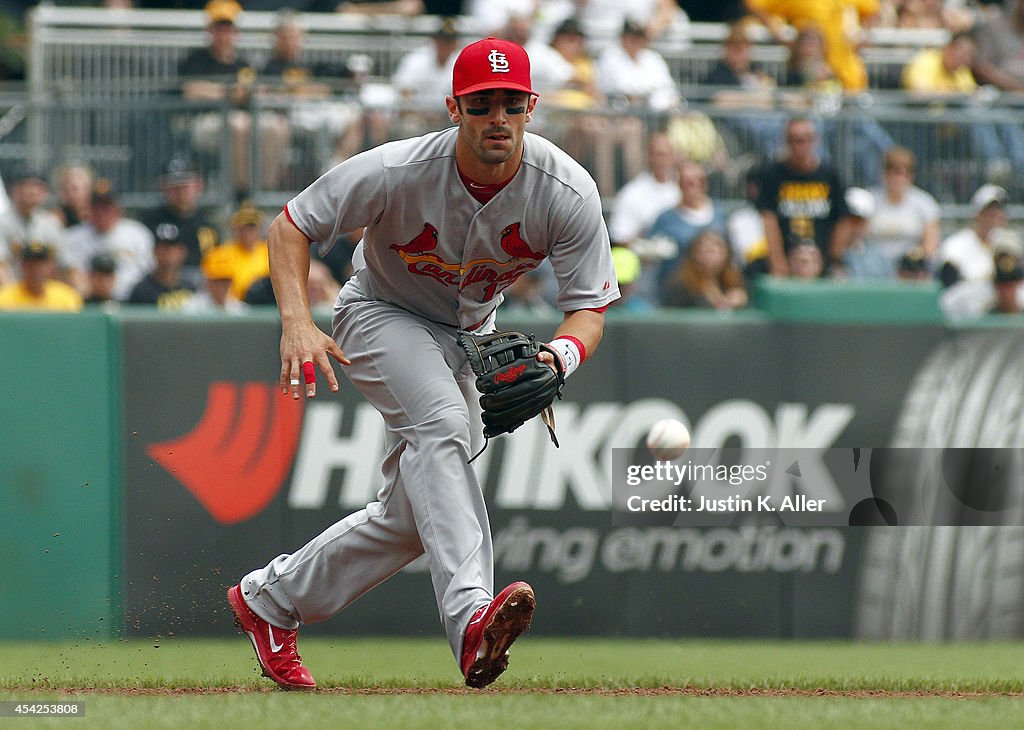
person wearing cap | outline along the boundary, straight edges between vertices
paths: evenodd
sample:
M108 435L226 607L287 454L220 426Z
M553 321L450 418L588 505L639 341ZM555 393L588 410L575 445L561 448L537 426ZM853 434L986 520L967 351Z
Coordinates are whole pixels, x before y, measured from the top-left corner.
M494 35L523 47L529 55L531 64L531 85L536 93L545 98L545 108L549 109L553 106L558 105L557 92L570 82L574 73L573 65L549 44L543 41L536 35L534 18L529 14L518 12L512 14L504 25ZM535 117L534 124L539 123Z
M1000 251L994 255L994 279L995 301L990 313L995 314L1019 314L1024 312L1024 289L1021 284L1024 280L1024 266L1020 255L1009 251Z
M7 178L9 190L10 208L0 216L0 284L12 281L17 271L17 261L25 244L30 241L37 241L45 244L56 252L61 266L68 264L63 248L62 227L58 219L43 207L50 193L49 183L41 171L23 167Z
M943 285L948 287L961 282L991 282L994 273L993 254L993 234L1006 225L1008 220L1006 209L1009 194L1003 187L992 184L984 184L970 198L970 208L973 219L971 223L943 240L938 251L939 277Z
M154 269L145 275L132 290L128 299L129 304L154 305L161 310L172 311L179 310L194 294L197 288L193 280L185 275L183 270L189 254L189 249L177 227L172 223L162 223L156 229L154 247Z
M183 80L182 93L186 98L219 101L230 91L225 85L252 83L252 68L240 53L237 46L239 31L237 22L242 12L242 6L234 0L210 0L204 8L207 18L208 45L194 50L184 58L178 70L178 77ZM244 95L235 89L239 101L244 101Z
M117 261L110 253L103 251L93 256L90 261L87 280L88 292L84 299L85 305L107 305L115 301L113 295L116 278Z
M75 312L81 310L83 305L82 298L74 288L56 279L56 253L52 246L38 241L31 241L23 247L20 258L21 279L0 287L0 311L21 310L33 310Z
M897 266L897 277L904 281L932 281L934 277L929 267L929 260L922 247L913 247L904 254L900 259Z
M989 314L1017 314L1024 310L1024 289L1019 278L1023 272L1020 267L1020 256L1015 253L997 250L993 257L993 275L991 280L960 280L940 292L939 305L945 315L954 320L974 319Z
M176 231L175 236L185 245L187 256L184 264L186 277L194 283L200 281L199 266L203 253L219 243L218 229L211 212L199 206L204 187L204 182L194 161L186 155L178 154L168 160L159 179L159 185L162 196L162 203L159 207L146 212L140 220L157 238L162 227L171 226Z
M183 98L190 100L219 103L228 98L234 107L228 114L228 130L223 129L223 110L198 113L192 122L192 143L195 149L209 155L217 155L225 144L231 146L235 189L240 194L251 189L251 138L254 122L247 108L257 75L255 70L238 49L239 23L243 7L235 0L210 0L205 7L209 45L194 50L183 60L178 70ZM263 111L255 122L258 126L260 162L260 185L271 190L279 184L286 153L290 142L290 132L286 118L274 112Z
M551 102L561 108L580 111L594 108L604 100L597 87L597 70L595 61L589 53L586 46L587 37L579 21L572 16L558 25L554 30L550 45L569 66L572 74L551 96Z
M852 280L891 280L895 278L895 270L892 263L871 238L871 223L876 211L877 203L874 193L861 187L849 187L844 194L849 216L849 241L843 258L846 275Z
M439 101L450 90L455 60L459 49L459 38L455 18L445 18L440 20L438 27L431 33L430 41L412 50L401 58L391 78L391 82L403 103L414 107L417 116L426 114L427 121L443 114L444 110Z
M386 143L341 162L292 199L269 228L270 272L281 318L280 388L294 399L317 396L317 369L331 390L339 389L331 358L341 364L349 380L384 417L386 436L384 483L376 501L333 525L295 552L283 554L249 573L228 591L228 601L242 628L253 637L258 662L271 679L285 688L308 689L317 684L296 653L297 630L304 624L328 619L425 552L440 618L456 663L469 687L482 687L494 681L507 666L507 648L529 625L536 599L529 585L521 581L495 592L493 550L483 491L470 461L485 445L478 392L459 334L492 333L503 290L548 260L559 290L555 301L564 318L538 361L571 376L601 342L606 307L619 296L597 185L583 167L551 142L525 130L539 104L531 82L530 58L521 46L503 39L487 38L468 44L455 60L451 93L444 100L452 127L418 137ZM311 242L328 249L342 232L364 228L349 277L335 303L331 337L316 327L309 309L307 283Z
M224 246L216 246L205 253L200 267L204 277L204 285L203 289L183 302L179 311L190 314L220 314L243 315L250 309L232 293L235 271L235 261Z
M611 122L609 140L618 145L625 177L631 180L643 169L647 127L651 122L647 115L652 113L669 115L678 109L681 99L675 82L663 57L651 47L645 26L629 17L623 23L618 42L609 43L596 57L596 83L598 91L606 98L609 106L620 111ZM607 175L602 171L599 178L607 196Z
M618 43L609 44L597 58L597 83L599 90L613 102L654 112L667 112L677 108L681 100L678 89L665 60L657 51L651 48L646 26L630 18L623 23Z
M117 268L113 296L119 301L125 300L133 287L153 266L153 233L140 222L126 217L108 180L101 179L96 182L91 198L91 220L70 229L65 233L65 243L69 259L76 274L75 279L84 295L88 295L88 284L84 281L92 258L100 253L108 253L115 259Z
M240 301L244 300L248 289L252 283L270 274L267 243L263 234L264 217L262 212L250 202L245 202L231 217L230 222L232 237L217 247L220 255L232 272L232 296Z

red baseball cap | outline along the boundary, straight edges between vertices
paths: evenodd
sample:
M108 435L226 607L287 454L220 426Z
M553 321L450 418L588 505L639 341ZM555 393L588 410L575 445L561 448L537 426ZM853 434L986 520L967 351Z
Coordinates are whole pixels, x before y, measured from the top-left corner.
M489 37L466 46L461 52L455 62L453 74L453 97L491 89L504 89L520 91L533 95L538 95L531 87L530 76L530 60L525 50L517 44L506 40Z

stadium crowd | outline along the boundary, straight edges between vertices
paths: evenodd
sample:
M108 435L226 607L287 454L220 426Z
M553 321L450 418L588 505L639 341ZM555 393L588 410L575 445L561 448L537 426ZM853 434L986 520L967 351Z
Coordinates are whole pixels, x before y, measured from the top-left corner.
M191 119L186 146L160 163L158 207L125 211L117 181L97 176L92 164L63 160L54 169L0 168L7 194L0 199L0 309L78 310L88 306L151 305L167 310L245 312L247 307L273 304L265 237L269 213L248 200L251 186L295 192L305 184L287 173L287 150L309 130L327 130L331 139L321 170L375 143L447 124L441 101L451 87L452 64L465 39L459 23L521 43L531 54L534 85L543 98L531 131L553 138L592 171L604 198L623 299L615 306L630 311L683 307L729 310L750 306L754 281L765 275L813 280L933 282L941 286L940 303L951 317L1023 311L1024 249L1008 213L1024 169L1024 125L990 121L973 99L1024 90L1024 3L909 0L744 0L697 11L670 0L509 0L245 3L246 10L283 10L264 64L250 64L237 42L245 11L236 0L197 2L137 2L135 7L206 10L207 44L188 53L177 70L182 99L231 101L232 114L200 114ZM933 148L866 115L841 124L829 110L863 96L870 83L861 53L868 28L929 28L947 31L943 44L918 50L889 84L934 107L963 105L963 135L982 172L963 197L971 219L957 230L917 169ZM317 12L439 16L434 32L399 62L384 87L374 84L375 104L363 104L333 95L334 82L366 79L365 58L333 66L306 61L301 14ZM714 118L687 105L686 94L654 41L692 22L721 22L725 29L716 58L699 85L714 108L731 112ZM350 233L322 258L316 253L310 280L310 302L326 312L348 272L358 232ZM230 139L234 209L206 209L201 204L207 179L198 160L217 154L225 133ZM511 306L530 311L551 310L552 281L543 267L504 292ZM783 47L789 58L781 75L769 73L752 60L758 43ZM742 199L724 199L710 182L725 176L742 180ZM250 111L246 100L254 93L277 99L279 110ZM5 79L25 70L10 54L0 60ZM730 149L726 138L744 140L743 150ZM853 151L850 160L836 152L842 145Z

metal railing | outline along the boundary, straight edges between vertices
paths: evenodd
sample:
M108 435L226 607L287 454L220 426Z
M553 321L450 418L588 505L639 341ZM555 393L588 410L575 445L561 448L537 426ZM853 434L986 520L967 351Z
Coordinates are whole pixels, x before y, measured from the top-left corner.
M0 95L0 163L7 169L20 159L49 170L69 161L84 161L113 182L127 207L139 209L159 205L159 174L172 154L187 153L197 160L207 185L207 203L231 206L242 193L268 208L281 205L339 158L342 140L348 155L382 142L447 126L441 103L431 112L405 106L377 107L363 105L355 88L321 100L293 102L281 97L253 96L247 106L239 110L228 104L190 101L170 96L124 97L75 94L33 99L26 95ZM569 149L594 175L606 200L644 164L644 143L650 131L667 129L685 149L696 137L711 136L686 153L708 164L713 196L732 201L743 199L745 170L773 155L787 117L795 111L781 99L766 108L718 107L710 89L690 88L686 110L665 115L621 106L582 112L541 107L530 129ZM799 111L815 116L823 130L824 151L850 184L869 186L880 183L882 150L891 143L906 145L918 153L918 183L944 203L947 216L961 216L972 192L992 175L992 161L981 154L971 133L974 125L1015 127L1021 134L1021 106L960 106L911 103L901 94L875 94L867 105L854 99L836 107L820 103ZM246 151L235 145L230 119L239 112L254 121ZM1019 194L1022 170L1009 169L1003 183ZM244 156L249 160L248 174L242 177L236 167Z
M148 94L176 87L177 64L189 50L204 45L206 16L200 11L154 10L56 7L43 2L30 13L29 77L31 89L37 96L53 89L99 89L114 94ZM438 17L363 16L348 14L308 13L297 16L297 22L307 30L306 52L311 61L338 63L354 53L369 57L373 75L389 78L403 55L424 42L439 23ZM719 23L678 23L652 44L666 59L678 83L695 83L720 54L726 27ZM882 84L920 48L941 45L948 35L942 30L871 30L871 43L861 51L874 85ZM271 46L271 34L280 17L273 12L247 12L241 17L239 47L256 66L263 64ZM754 30L754 57L768 73L781 78L787 50L771 41L765 29ZM618 30L590 25L588 43L592 53L616 41ZM459 32L467 41L481 34L468 16L459 21Z
M207 184L207 202L230 206L242 189L262 204L276 207L339 157L338 138L345 133L348 153L391 139L418 133L446 124L439 99L437 115L398 106L383 108L365 104L357 86L338 86L332 98L299 106L277 98L254 96L246 110L252 120L274 117L287 122L288 136L280 151L280 172L272 182L261 167L268 141L257 123L249 140L249 174L240 181L229 128L230 106L186 101L178 95L177 65L190 50L206 44L203 12L54 7L44 3L32 10L28 94L0 96L0 160L27 160L51 170L66 160L83 160L114 181L128 207L145 208L159 203L157 179L165 161L177 151L196 154ZM807 107L819 118L826 133L826 152L852 184L876 184L882 145L895 142L912 147L920 158L918 182L947 204L962 204L992 170L971 143L970 125L982 123L1021 127L1018 100L1007 97L988 107L926 105L910 102L902 93L877 91L855 99L818 98ZM742 199L745 168L773 154L773 140L781 139L781 122L795 111L781 92L764 108L742 109L718 105L712 90L695 85L719 55L725 25L693 23L673 27L654 45L666 58L686 100L686 113L712 121L719 148L710 162L712 193L728 200ZM606 109L584 112L553 111L543 103L533 129L571 146L596 177L606 198L636 171L646 134L675 120L611 103ZM403 55L424 42L438 23L437 17L371 17L336 14L302 14L297 19L307 30L306 57L311 62L340 63L355 53L369 56L372 71L363 83L385 82ZM892 31L873 30L873 42L863 52L873 80L887 77L921 47L939 45L948 36L944 31ZM241 20L240 48L257 67L269 52L278 14L246 11ZM755 57L770 74L782 75L786 50L755 30ZM592 50L615 41L615 29L595 29L590 38ZM459 30L468 40L477 31L462 17ZM197 133L198 118L222 120ZM951 216L963 209L946 206ZM1010 178L1024 179L1022 169Z

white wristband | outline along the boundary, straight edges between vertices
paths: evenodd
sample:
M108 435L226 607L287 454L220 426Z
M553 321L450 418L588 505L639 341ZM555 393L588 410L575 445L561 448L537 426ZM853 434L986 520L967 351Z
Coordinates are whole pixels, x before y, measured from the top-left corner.
M557 352L561 360L566 378L579 367L581 360L579 349L575 343L570 340L562 338L558 338L548 343L551 348Z

